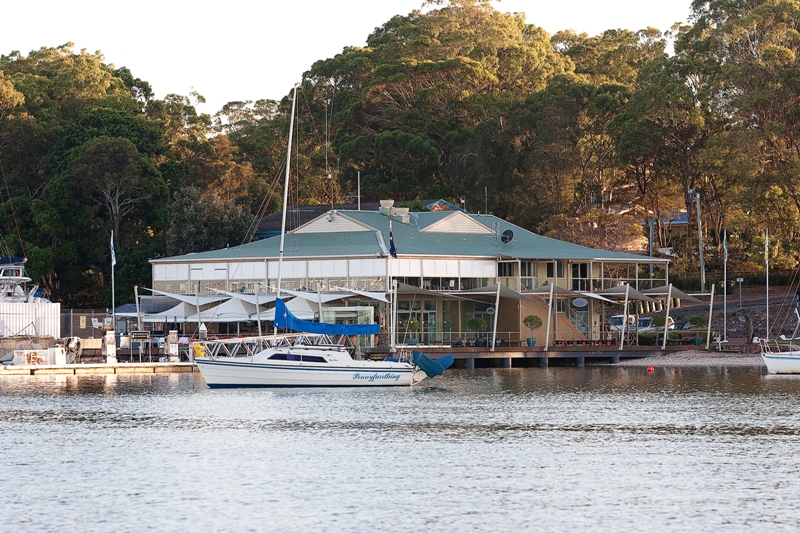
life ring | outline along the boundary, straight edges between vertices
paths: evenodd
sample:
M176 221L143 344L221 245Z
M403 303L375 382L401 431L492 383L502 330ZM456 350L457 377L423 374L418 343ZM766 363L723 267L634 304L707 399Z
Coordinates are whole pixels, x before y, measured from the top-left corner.
M44 364L44 359L42 357L38 357L37 360L37 364Z

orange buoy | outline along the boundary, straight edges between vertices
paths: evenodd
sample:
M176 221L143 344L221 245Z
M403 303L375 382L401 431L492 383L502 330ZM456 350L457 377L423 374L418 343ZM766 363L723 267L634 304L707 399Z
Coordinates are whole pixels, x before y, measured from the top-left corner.
M653 374L654 372L654 367L652 366L648 366L647 369L647 373L649 374Z

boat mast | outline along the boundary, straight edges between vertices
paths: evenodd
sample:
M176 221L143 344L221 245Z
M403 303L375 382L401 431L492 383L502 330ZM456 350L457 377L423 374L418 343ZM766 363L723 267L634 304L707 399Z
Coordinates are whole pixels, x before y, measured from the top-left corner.
M297 87L295 84L293 95L291 112L290 117L290 126L288 138L288 142L285 179L283 195L282 222L280 241L277 288L277 298L280 298L281 293L282 269L282 264L284 253L284 249L288 198L288 194L290 175L290 165L292 142L294 119L294 114L297 92ZM273 321L273 339L277 341L277 327L275 324L276 316Z

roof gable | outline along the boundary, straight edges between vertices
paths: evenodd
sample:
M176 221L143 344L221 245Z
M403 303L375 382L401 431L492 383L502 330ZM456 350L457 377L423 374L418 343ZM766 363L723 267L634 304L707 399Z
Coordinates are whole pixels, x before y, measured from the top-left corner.
M492 230L461 211L456 211L451 214L425 227L420 229L420 232L433 233L464 234L492 234Z
M308 234L331 233L356 232L372 232L376 230L365 223L358 221L335 210L331 210L326 213L291 231L292 234Z

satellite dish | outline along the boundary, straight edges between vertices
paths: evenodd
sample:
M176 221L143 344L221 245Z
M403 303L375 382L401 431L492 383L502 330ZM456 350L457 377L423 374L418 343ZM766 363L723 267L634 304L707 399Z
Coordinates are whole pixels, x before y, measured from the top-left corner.
M509 229L509 230L504 231L501 236L501 240L503 243L507 243L511 241L513 238L513 231Z
M488 307L485 312L489 315L493 315L495 313L495 309L492 307Z

